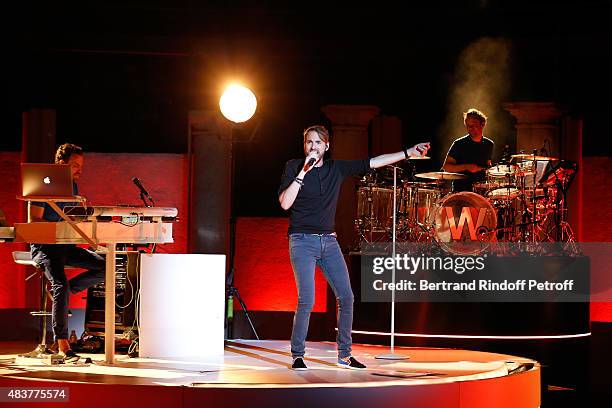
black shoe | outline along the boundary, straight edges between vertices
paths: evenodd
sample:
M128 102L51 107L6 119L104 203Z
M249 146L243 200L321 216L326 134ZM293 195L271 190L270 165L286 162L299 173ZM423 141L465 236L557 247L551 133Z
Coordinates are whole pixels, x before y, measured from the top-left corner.
M295 359L294 357L293 363L291 367L291 369L299 371L307 370L308 369L304 362L303 358L301 357L296 357Z
M63 357L65 363L73 363L77 362L80 358L80 356L76 354L73 350L69 349L64 352L60 352L57 354Z
M344 368L353 369L359 370L366 369L365 365L357 361L354 357L350 356L346 358L338 358L338 362L337 365Z

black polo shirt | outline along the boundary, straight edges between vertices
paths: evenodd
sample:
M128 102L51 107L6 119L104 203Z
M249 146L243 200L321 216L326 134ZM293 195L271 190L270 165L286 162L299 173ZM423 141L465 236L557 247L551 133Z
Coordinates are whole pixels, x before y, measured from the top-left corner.
M362 176L370 171L370 159L358 160L325 160L321 167L315 167L304 176L304 183L290 209L290 219L288 233L311 233L318 234L331 233L335 231L335 215L340 188L344 179L349 176ZM279 196L293 181L303 166L306 159L293 159L286 163L278 192Z

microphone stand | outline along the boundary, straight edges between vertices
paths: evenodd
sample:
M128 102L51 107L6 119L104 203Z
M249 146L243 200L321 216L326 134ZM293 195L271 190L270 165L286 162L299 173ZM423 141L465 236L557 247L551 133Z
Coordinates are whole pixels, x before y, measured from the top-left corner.
M391 338L390 353L375 356L376 359L395 360L402 360L407 359L410 357L394 353L395 320L395 275L396 269L395 262L392 271L392 282L391 305ZM393 216L392 239L392 256L395 260L396 250L396 217L397 211L396 211L397 179L397 171L398 167L394 166L390 166L393 168Z
M146 207L154 207L155 205L155 203L153 199L149 196L145 196L144 192L142 190L140 193L140 198ZM147 197L150 202L149 204L147 201Z
M145 207L154 207L155 203L153 199L142 185L139 179L133 176L132 181L137 188L139 189L140 193L140 198L143 203ZM147 202L147 198L149 202L150 200L150 203Z
M136 184L140 191L139 196L145 207L149 208L151 207L155 207L155 203L152 197L147 193L146 195L144 189L140 184ZM134 244L119 244L122 251L130 247L136 250L138 249L138 245ZM150 249L150 253L154 253L156 249L156 243L153 243ZM147 244L147 248L148 246L151 244ZM133 181L134 183L134 178Z

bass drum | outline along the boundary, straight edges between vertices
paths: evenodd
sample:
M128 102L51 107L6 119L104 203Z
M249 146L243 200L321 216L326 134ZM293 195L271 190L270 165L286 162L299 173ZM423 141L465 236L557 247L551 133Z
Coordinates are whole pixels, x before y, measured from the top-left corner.
M472 192L461 192L446 196L437 203L434 212L434 236L441 247L451 253L459 255L477 254L487 249L491 242L496 241L497 215L496 211L487 198Z

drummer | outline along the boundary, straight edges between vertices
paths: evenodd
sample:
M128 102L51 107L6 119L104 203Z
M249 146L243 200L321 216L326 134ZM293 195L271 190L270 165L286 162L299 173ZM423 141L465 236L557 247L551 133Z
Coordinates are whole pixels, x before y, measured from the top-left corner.
M470 108L468 111L463 113L464 123L468 134L457 139L453 142L448 152L443 165L443 170L449 172L453 172L465 174L467 178L454 181L453 186L454 191L472 191L472 183L485 180L485 170L492 165L491 159L494 143L491 139L483 136L483 131L487 121L486 115L482 112L474 108Z

